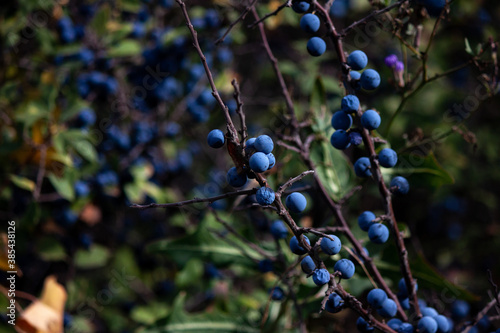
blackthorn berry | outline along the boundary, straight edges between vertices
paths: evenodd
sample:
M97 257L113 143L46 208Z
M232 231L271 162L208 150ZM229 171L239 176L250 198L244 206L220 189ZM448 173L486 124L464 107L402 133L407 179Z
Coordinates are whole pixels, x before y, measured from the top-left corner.
M438 326L436 321L434 318L427 316L423 316L419 321L417 326L420 333L436 333L437 331Z
M308 51L310 55L317 57L317 56L321 56L326 50L326 44L322 38L318 37L313 37L308 41L307 46L307 51Z
M357 96L355 95L347 95L341 99L341 108L344 112L349 113L357 112L359 108L360 104L360 102Z
M325 304L325 308L328 312L333 313L337 313L342 310L342 309L344 305L344 301L338 294L334 292L335 293L330 294L326 303Z
M330 274L327 269L322 268L320 269L315 270L312 276L313 280L316 285L321 286L329 282L330 280Z
M369 240L376 244L382 244L386 242L389 237L389 232L388 228L384 225L379 223L374 223L376 224L371 225L368 231Z
M296 236L293 236L290 241L289 245L292 252L293 253L298 255L302 255L306 253L307 252L304 248L300 246L298 239L297 240ZM305 242L310 245L310 242L306 235L302 235L302 238L303 236Z
M393 300L388 298L381 305L377 310L377 311L382 317L387 318L391 318L395 316L397 312L397 305Z
M361 87L366 90L373 90L377 88L380 84L380 76L378 72L372 69L368 69L362 72L360 80L361 86Z
M207 137L207 141L209 146L213 148L220 148L224 145L225 141L224 133L220 130L219 129L215 129L211 131L210 131Z
M337 236L333 235L329 235L334 239L332 240L326 237L323 237L321 241L320 246L323 252L329 255L334 255L340 252L342 245L340 240Z
M314 14L308 13L303 16L300 21L300 25L301 29L308 33L314 33L318 31L320 27L320 21L319 17Z
M444 333L448 332L450 328L448 320L445 316L441 315L436 315L438 316L432 317L434 318L436 322L438 327L437 332L442 333Z
M333 114L331 121L331 124L334 129L338 130L340 129L345 130L349 129L352 125L353 121L351 115L346 113L342 111L338 111Z
M376 219L376 215L373 212L369 211L364 211L358 218L358 224L360 228L364 231L368 231L370 227L374 222L372 221Z
M259 152L263 152L261 153L267 154L271 153L274 147L274 145L273 141L269 136L265 135L261 135L255 140L254 145L255 149Z
M276 160L274 154L270 153L266 155L269 161L269 165L268 170L273 168L276 162Z
M369 158L365 157L361 157L355 162L354 167L355 174L359 177L366 178L366 177L370 177L372 174L370 168L371 168L371 164Z
M307 274L309 274L313 272L316 268L316 266L313 259L309 256L307 256L302 259L301 264L302 271Z
M256 152L250 157L249 161L249 165L252 170L257 173L261 173L269 169L269 160L266 154L261 152Z
M396 164L398 159L397 154L395 151L389 148L383 148L378 155L379 163L382 167L389 168L394 167Z
M270 227L270 231L274 238L278 239L282 239L287 237L288 233L288 229L284 222L280 220L277 220L272 223Z
M374 308L379 308L388 297L385 291L381 289L375 288L370 291L367 296L367 300L370 305Z
M270 205L274 202L275 198L275 192L270 188L266 187L262 187L257 190L256 195L256 199L258 203L262 206L265 206Z
M293 2L292 3L292 8L295 12L300 14L303 13L307 12L309 9L310 5L308 2L304 1L295 1Z
M246 172L238 173L237 167L233 167L228 171L227 176L227 180L228 182L231 186L236 188L241 187L245 185L248 179L245 173Z
M347 59L347 63L352 69L356 70L360 70L364 69L367 65L368 63L368 59L366 55L363 51L359 50L356 50L349 54L348 58Z
M366 320L362 317L360 317L357 319L356 326L357 328L360 332L365 333L370 333L374 331L374 327L370 326Z
M287 196L285 203L288 209L292 212L296 213L300 213L306 208L307 202L306 198L300 193L298 192L294 192Z
M381 122L381 118L379 114L374 110L368 110L363 113L363 114L361 118L361 123L363 127L369 130L373 130L378 128L379 127Z
M355 271L355 267L353 263L348 259L342 259L338 261L337 261L335 265L334 266L334 271L336 272L340 272L342 278L345 279L349 279L354 275Z
M340 129L339 129L332 134L330 141L333 147L340 150L344 150L348 148L349 147L351 143L349 134L344 130Z
M391 180L390 184L390 188L393 193L398 194L407 194L409 191L409 184L406 178L400 176L396 176Z

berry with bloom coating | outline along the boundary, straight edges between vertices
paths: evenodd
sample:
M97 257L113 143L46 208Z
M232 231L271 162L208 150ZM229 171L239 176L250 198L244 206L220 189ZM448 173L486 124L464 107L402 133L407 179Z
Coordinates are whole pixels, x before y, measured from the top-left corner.
M453 319L458 320L464 319L464 318L468 316L470 310L470 306L466 301L460 300L458 300L453 303L451 310L452 315Z
M327 269L322 268L314 271L313 276L313 280L316 285L321 286L329 282L330 280L330 274Z
M320 21L319 17L314 14L308 13L303 16L300 21L300 25L301 29L308 33L314 33L318 31L320 27Z
M269 164L269 160L266 154L261 152L256 152L250 157L249 162L250 167L254 172L259 173L263 172L267 170L268 170Z
M346 259L342 259L338 261L337 261L335 265L334 266L334 271L336 272L340 272L342 278L347 279L351 278L354 275L355 271L355 267L351 260Z
M344 303L344 301L337 293L333 292L333 293L329 295L328 299L325 305L325 308L328 312L333 313L337 313L342 310Z
M334 239L332 240L326 237L323 237L321 241L320 246L323 252L329 255L334 255L340 252L340 251L342 247L340 239L337 236L333 235L329 235Z
M300 246L299 242L296 236L293 236L290 241L289 245L292 252L293 253L299 255L305 254L307 252L304 248ZM302 235L303 238L304 236L304 241L308 244L310 245L310 242L306 235Z
M363 113L363 114L361 118L361 123L363 127L369 130L373 130L378 128L379 127L381 122L381 118L379 114L374 110L368 110Z
M407 194L409 191L409 184L405 177L397 176L391 180L390 184L390 188L393 193L400 194Z
M362 138L361 134L357 132L351 131L350 130L349 135L350 143L356 146L360 145L361 144L363 139Z
M333 147L340 150L344 150L348 148L351 144L351 140L349 135L345 130L339 129L332 134L330 141Z
M271 298L272 300L279 301L283 299L284 297L284 292L282 288L278 286L276 286L270 290Z
M369 333L374 331L374 327L370 326L366 320L362 317L359 317L357 320L356 325L357 328L360 332L365 333Z
M417 326L420 333L436 333L437 331L438 326L436 320L431 317L427 316L423 316L419 321Z
M280 220L277 220L272 223L270 227L270 231L274 238L278 239L282 239L287 237L288 233L288 229L284 222Z
M406 282L404 278L401 278L398 283L398 287L399 291L398 295L399 295L404 298L408 297ZM430 309L434 310L433 315L426 314L422 314L425 315L423 316L428 315L432 317L438 314L437 311L430 307L422 306L422 312L424 308L425 309ZM419 290L418 289L418 285L419 284L415 283L415 291Z
M228 172L227 175L227 180L230 185L235 188L244 186L248 180L246 174L243 172L239 174L236 167L232 167Z
M376 244L382 244L386 242L389 237L389 232L388 228L384 225L379 223L376 223L369 227L368 234L370 241L371 241Z
M275 154L270 153L266 155L269 161L269 165L268 170L269 170L274 167L275 163L276 163L276 159L274 155Z
M302 271L307 274L309 274L313 272L316 268L316 266L313 260L310 256L307 256L302 259L301 264Z
M387 298L381 305L377 310L377 311L382 317L387 318L391 318L395 316L397 312L397 306L395 302L391 299Z
M307 202L306 198L301 193L297 192L293 192L286 198L285 203L288 209L292 212L296 213L300 213L306 208Z
M255 140L254 145L255 149L259 152L263 152L261 153L267 154L271 153L274 147L274 145L273 141L269 136L265 135L261 135Z
M207 141L209 146L213 148L220 148L224 145L225 141L224 133L220 130L219 129L215 129L211 131L210 131L207 137Z
M359 109L360 103L360 102L357 96L353 95L347 95L341 99L341 108L343 111L347 113L351 113L355 112Z
M256 199L259 204L263 206L271 205L274 202L275 198L275 192L270 188L266 187L262 187L257 190L256 195Z
M361 76L361 73L357 71L350 71L351 80L356 80L354 81L360 80Z
M297 13L301 14L307 12L309 9L310 5L308 2L304 1L296 1L292 3L292 9Z
M437 316L433 318L435 319L437 324L438 328L437 332L442 333L447 333L450 328L450 326L448 320L445 316L441 315L437 315Z
M427 316L435 318L436 317L439 315L437 311L434 308L430 307L426 307L421 310L422 316Z
M321 56L326 50L326 44L322 38L318 37L313 37L308 41L307 46L307 51L308 51L310 55L317 57L317 56Z
M252 154L255 150L254 144L256 140L256 138L251 138L246 141L245 150L245 154L246 152L247 156Z
M361 70L366 67L368 63L368 59L366 55L363 51L359 50L356 50L349 54L348 58L347 59L347 63L352 69L357 70Z
M372 174L370 170L371 166L371 164L369 158L365 157L361 157L355 162L354 167L355 174L359 177L366 178L366 177L370 177Z
M394 167L396 164L398 159L397 154L395 151L389 148L383 148L378 155L379 163L382 167L389 168Z
M331 122L332 127L336 130L346 130L350 128L352 126L353 122L351 115L346 113L343 111L338 111L334 113L332 117Z
M378 72L372 69L366 69L362 74L360 79L361 87L366 90L373 90L377 88L380 84L380 76Z
M367 300L370 305L374 308L377 308L381 306L385 301L388 297L385 291L381 289L377 288L375 288L370 291L367 296Z
M376 219L376 215L372 212L370 211L366 211L359 215L358 220L358 224L360 228L364 231L368 231L370 227L374 222L372 221Z
M409 323L402 323L397 331L399 333L413 333L413 326Z
M398 330L403 322L399 319L398 318L394 318L387 321L387 325L394 330Z

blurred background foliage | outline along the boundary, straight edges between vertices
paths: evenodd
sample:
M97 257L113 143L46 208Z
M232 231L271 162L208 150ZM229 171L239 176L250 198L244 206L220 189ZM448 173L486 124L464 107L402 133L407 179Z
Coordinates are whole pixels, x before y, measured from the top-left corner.
M221 332L293 331L296 315L284 284L278 280L287 267L274 267L272 272L263 273L259 263L265 257L229 234L204 203L181 209L133 210L130 203L172 202L196 197L207 197L230 191L224 176L232 163L224 149L215 151L205 144L206 134L213 128L225 129L223 116L216 106L178 6L171 0L72 1L16 0L1 5L0 13L0 216L3 221L16 220L16 261L23 275L17 278L17 289L38 297L47 277L54 274L67 292L64 319L67 332L167 332L209 330ZM406 101L389 128L389 121L400 105L403 93L391 69L384 66L384 58L393 52L405 61L404 80L414 79L421 63L393 34L396 25L384 15L370 30L363 24L345 36L346 51L363 50L384 79L376 93L359 92L362 106L380 111L383 121L378 135L400 153L400 163L393 172L407 175L412 188L408 196L395 199L396 215L408 239L414 271L421 287L420 296L432 304L442 304L442 290L452 291L454 296L469 299L477 310L488 298L487 268L499 279L500 228L499 209L500 173L498 147L499 105L496 85L485 94L492 79L492 49L483 52L477 63L430 83ZM333 150L328 141L331 114L339 108L342 94L338 61L329 40L327 53L318 58L308 57L305 46L308 36L297 27L300 16L288 8L266 21L267 34L293 96L300 118L313 120L309 131L318 134L311 154L331 195L339 199L356 185L364 185L345 205L344 211L361 241L368 238L356 226L356 218L364 209L382 213L381 201L374 183L354 178L350 161L366 153L362 148L351 148L344 153ZM189 11L218 88L234 115L231 80L236 77L240 84L250 136L273 135L282 130L284 104L276 78L263 49L257 29L246 28L253 20L250 14L219 46L213 43L244 8L236 0L187 1ZM452 4L450 15L440 24L428 57L429 78L468 61L499 38L500 7L497 1L456 1ZM252 203L253 197L242 200L224 200L211 204L218 216L269 254L276 255L278 243L290 265L296 262L284 239L276 243L268 230L274 214L254 208L232 210ZM318 314L322 295L311 281L298 272L290 281L303 307L303 316L312 332L352 332L354 313ZM267 178L273 188L306 169L294 152L276 147L277 165ZM336 0L331 13L338 30L367 15L371 3L363 0ZM307 191L309 205L305 213L296 217L300 225L317 227L336 224L313 189ZM366 246L385 276L394 283L400 276L394 245L374 246ZM349 292L362 298L370 283L359 267L354 279L345 282ZM401 18L401 39L413 42L417 27ZM427 44L436 19L422 17L422 46ZM261 16L277 8L282 1L259 1L257 7ZM277 285L286 290L283 301L271 301L268 290ZM373 1L374 5L388 5L392 1ZM18 302L25 308L30 302L19 297ZM307 178L296 186L312 185ZM9 300L0 295L3 309Z

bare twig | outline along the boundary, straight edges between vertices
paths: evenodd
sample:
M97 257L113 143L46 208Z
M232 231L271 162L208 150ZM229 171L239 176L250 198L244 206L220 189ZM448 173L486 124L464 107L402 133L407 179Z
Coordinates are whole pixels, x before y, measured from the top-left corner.
M227 198L242 195L251 195L256 193L257 189L249 189L247 190L239 190L212 197L206 198L196 198L189 200L172 203L160 204L153 203L146 205L141 205L133 204L129 207L141 210L151 208L161 208L180 207L193 204L205 202L210 203Z
M309 170L303 172L299 175L295 177L291 178L286 182L282 185L281 185L276 193L277 194L281 195L286 189L292 186L295 182L299 181L309 174L313 174L314 172L313 170Z
M245 9L237 19L230 24L224 34L218 39L214 42L216 46L217 45L223 42L234 26L239 22L243 20L253 7L256 3L259 0L253 0Z
M249 25L248 28L252 28L261 23L270 17L273 16L277 15L280 11L286 7L290 7L291 5L292 0L287 0L282 4L275 10L274 11L267 14L261 18L260 19L256 18L256 21Z
M238 83L234 78L231 82L234 88L234 92L233 96L237 104L236 114L237 113L240 119L240 126L241 144L244 145L247 138L247 128L245 119L245 115L243 111L243 103L241 99L241 95L240 90Z

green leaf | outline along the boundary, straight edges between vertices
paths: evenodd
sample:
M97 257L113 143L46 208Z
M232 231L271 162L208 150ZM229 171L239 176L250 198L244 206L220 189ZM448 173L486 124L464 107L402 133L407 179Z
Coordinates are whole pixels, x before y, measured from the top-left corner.
M64 198L70 201L74 200L75 196L74 190L73 183L67 176L67 174L65 174L63 178L59 178L54 174L50 174L48 177L51 183L54 187L59 195L60 195Z
M97 162L98 158L98 155L96 150L94 146L91 142L85 140L81 140L79 141L70 141L71 146L77 151L79 155L80 155L88 161L92 163Z
M188 333L214 332L221 333L232 333L239 332L256 333L261 331L258 328L254 328L247 324L238 316L234 314L228 315L215 312L191 315L187 314L184 310L184 305L186 296L185 292L181 292L174 301L172 312L165 318L158 321L142 332L145 333L157 333L164 332L175 333L179 332Z
M162 318L168 315L169 310L167 305L163 302L151 302L145 306L138 306L134 307L130 315L131 319L139 323L143 324L150 325Z
M434 189L436 189L444 185L454 184L454 178L441 166L432 151L426 156L411 154L400 154L398 157L398 167L393 169L393 174L402 174L408 177L412 177L409 180L411 185L416 184L423 187L428 187Z
M96 14L93 19L90 25L95 32L100 36L104 36L107 32L107 23L109 22L110 18L110 9L108 5L104 4Z
M140 43L134 40L132 40L126 39L114 46L109 49L108 54L109 57L121 57L134 56L139 54L142 52L142 48Z
M310 104L311 108L318 108L325 107L326 103L326 92L322 77L318 75L315 80L314 82L313 89L311 93Z
M35 188L36 185L35 182L27 178L11 174L10 173L9 177L12 182L13 183L18 187L26 190L32 192Z
M43 260L48 261L57 261L64 260L67 256L64 247L55 239L50 237L46 237L39 240L36 247L37 248L37 252Z
M349 163L343 154L338 150L334 148L327 142L324 140L318 144L312 146L311 153L311 158L316 165L318 175L325 187L335 200L339 200L344 195L352 188L354 184L352 174L352 169Z
M202 261L196 258L193 258L188 261L183 269L176 275L175 284L180 288L185 288L192 285L196 284L196 282L201 280L203 276L204 270L204 266Z
M88 250L81 249L76 252L74 258L75 266L82 269L91 269L103 267L107 265L108 260L110 256L109 250L105 247L97 244L93 244Z
M248 256L257 260L261 259L259 254L239 241L238 244L242 249L239 249L216 237L208 229L207 224L211 222L206 217L199 225L196 231L188 235L175 240L161 240L153 243L147 246L147 251L151 253L165 254L181 267L192 258L197 258L201 260L211 262L215 265L220 267L232 264L241 264L249 266L254 265L253 261ZM246 253L241 253L243 249Z
M474 56L475 54L471 47L469 42L467 38L465 38L465 49L466 53L467 53Z

